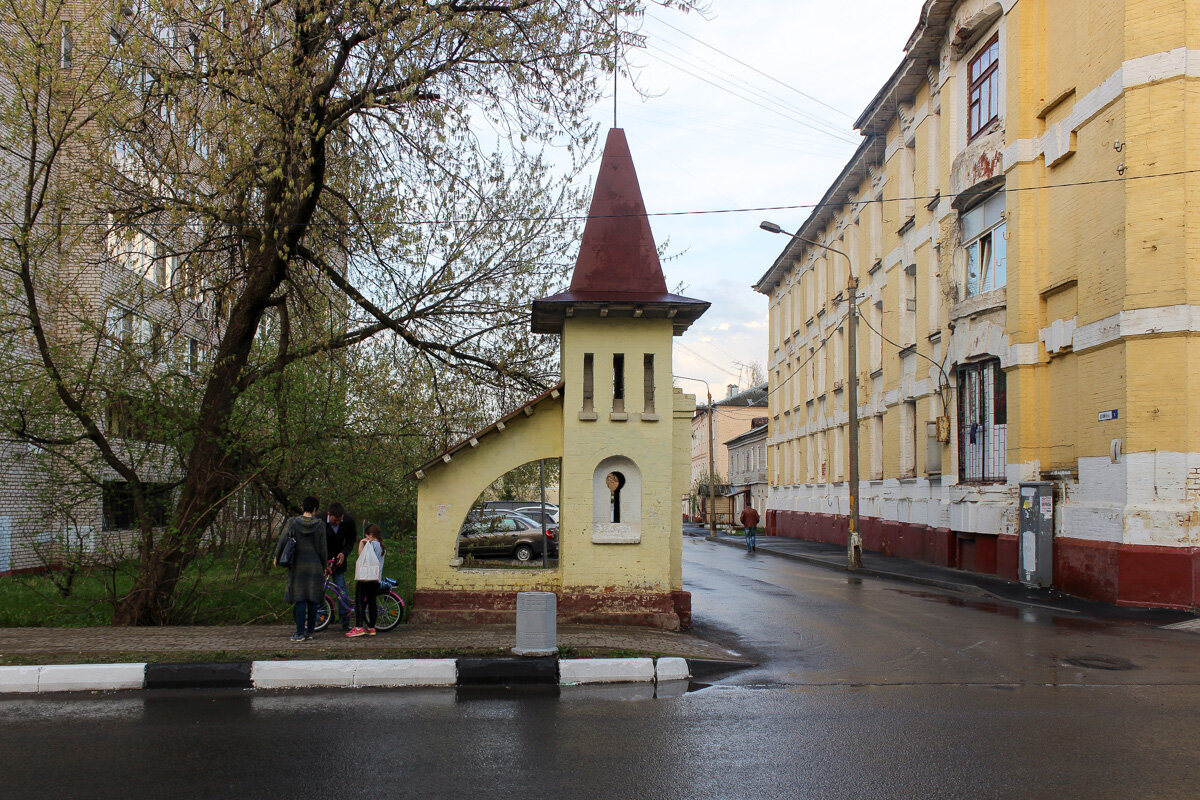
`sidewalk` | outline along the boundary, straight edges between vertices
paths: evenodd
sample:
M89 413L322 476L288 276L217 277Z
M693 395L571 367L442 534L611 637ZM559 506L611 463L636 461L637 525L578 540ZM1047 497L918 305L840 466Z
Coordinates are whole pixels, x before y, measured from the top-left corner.
M942 567L922 562L864 551L862 555L863 566L855 575L901 581L966 594L1001 602L1037 607L1059 614L1078 615L1110 621L1165 626L1196 620L1196 615L1186 611L1118 606L1074 597L1054 589L1030 587L995 576ZM757 554L785 558L839 571L846 571L847 552L844 546L783 537L757 535L756 540ZM745 552L745 538L718 529L715 544L730 546ZM709 529L694 525L684 525L684 535L706 539Z
M132 662L221 662L262 660L365 659L425 658L482 655L507 655L516 642L514 625L402 625L378 636L346 639L339 628L318 633L313 642L295 643L287 641L295 627L287 625L133 628L0 628L0 666ZM695 635L627 626L559 625L556 642L569 657L648 655L676 656L692 659L739 662L739 655Z

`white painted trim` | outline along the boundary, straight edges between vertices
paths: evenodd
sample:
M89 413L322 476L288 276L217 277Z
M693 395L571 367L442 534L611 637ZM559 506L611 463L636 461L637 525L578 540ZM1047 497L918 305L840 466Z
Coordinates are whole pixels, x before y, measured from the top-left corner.
M1063 157L1069 144L1070 136L1096 117L1127 90L1178 77L1200 77L1200 50L1179 48L1162 52L1125 61L1120 68L1082 98L1077 100L1070 114L1062 121L1049 127L1041 137L1015 141L1004 150L1003 167L1005 171L1019 164L1033 162L1042 154L1051 165Z
M1189 332L1200 332L1200 306L1180 304L1178 305L1126 310L1097 321L1076 327L1072 336L1073 348L1076 353L1099 347L1120 339L1162 333Z

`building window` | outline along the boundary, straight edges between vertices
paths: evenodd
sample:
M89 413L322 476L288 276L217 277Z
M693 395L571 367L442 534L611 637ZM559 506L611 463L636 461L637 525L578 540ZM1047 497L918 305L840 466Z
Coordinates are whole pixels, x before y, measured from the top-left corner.
M957 370L958 412L959 482L1006 482L1005 470L1007 449L1006 430L1007 417L1006 404L1006 379L998 358L962 366Z
M654 375L654 354L644 354L644 414L652 416L655 412L655 407L654 396L655 392Z
M118 530L134 528L138 525L131 486L125 481L105 481L102 487L103 518L102 523L103 530ZM166 525L169 511L170 497L170 486L166 484L143 484L146 513L152 526L160 527Z
M968 131L969 139L974 139L992 122L999 117L999 94L1000 90L999 59L999 41L997 33L981 48L970 62L969 69Z
M590 353L585 353L583 358L582 405L582 412L586 414L594 412L594 354Z
M613 355L613 377L612 381L613 391L613 396L612 413L623 413L625 410L624 404L625 392L625 378L624 355L619 353Z
M917 465L916 447L917 405L915 401L906 401L900 405L900 478L910 478L915 476Z
M72 68L73 54L73 39L70 21L62 21L60 31L60 66L63 70Z
M969 297L1006 286L1006 246L1005 193L1001 190L964 213L961 218L962 237L966 254L966 296Z
M870 452L871 480L879 480L883 478L883 451L884 419L883 415L875 415L871 417L870 430Z

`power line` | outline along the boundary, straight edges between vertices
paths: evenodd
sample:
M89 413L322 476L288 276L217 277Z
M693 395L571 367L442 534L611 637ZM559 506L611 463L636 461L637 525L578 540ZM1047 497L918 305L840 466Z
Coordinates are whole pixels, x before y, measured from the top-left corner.
M709 74L719 80L725 80L731 85L770 103L776 104L795 114L802 116L829 129L839 136L855 136L847 127L830 121L796 105L774 93L702 61L697 61L695 56L687 50L665 39L658 39L656 50L661 51L661 45L665 45L682 54L678 55L666 53L693 68ZM654 55L647 50L647 54Z
M809 100L853 120L852 115L826 103L807 93L778 79L774 76L762 71L743 61L707 43L654 15L649 15L652 19L707 48L764 77L779 85L804 97Z
M859 143L848 136L834 133L797 118L785 110L757 101L733 89L728 88L693 72L675 62L678 58L666 53L659 53L647 51L647 54L680 71L717 89L732 95L746 102L783 117L799 125L803 126L851 145L855 145Z
M870 199L849 202L832 202L674 211L648 212L644 214L570 215L520 216L514 217L472 217L437 219L417 219L401 220L397 224L414 225L484 224L514 222L580 221L611 218L701 216L771 211L812 210L829 207L866 206L872 203L886 203L955 198L967 192ZM1075 188L1199 174L1200 168L1144 175L1023 187L1007 187L1005 191L1013 194L1063 188ZM137 228L169 227L175 229L183 229L185 225L147 221L141 221L130 226ZM23 223L10 220L0 220L0 226L18 226ZM60 227L57 221L39 221L33 224ZM88 225L108 227L106 222L95 222ZM324 228L318 220L312 227L318 229ZM359 222L371 222L360 218Z
M773 389L769 390L766 396L768 398L780 389L793 377L808 364L833 336L834 334L846 320L849 314L849 308L835 323L833 323L829 332L812 350L804 361L797 365L787 376L780 380L778 385Z

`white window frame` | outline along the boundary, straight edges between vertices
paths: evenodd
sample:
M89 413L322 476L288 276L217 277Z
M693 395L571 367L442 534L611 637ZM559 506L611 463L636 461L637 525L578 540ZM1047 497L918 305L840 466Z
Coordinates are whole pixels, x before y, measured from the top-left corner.
M1005 193L1002 189L962 213L960 220L963 233L963 247L965 258L965 297L972 297L1004 287L1007 281L1007 239Z

